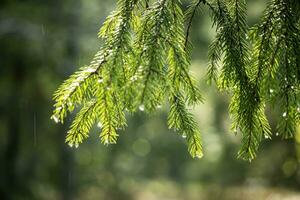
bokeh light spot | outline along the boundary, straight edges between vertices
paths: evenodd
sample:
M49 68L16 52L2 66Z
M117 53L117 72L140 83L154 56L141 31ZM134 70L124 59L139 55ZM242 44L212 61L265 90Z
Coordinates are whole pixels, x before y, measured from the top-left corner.
M143 139L138 139L133 143L132 148L133 151L136 155L141 156L146 156L151 150L151 146L150 144L147 140Z

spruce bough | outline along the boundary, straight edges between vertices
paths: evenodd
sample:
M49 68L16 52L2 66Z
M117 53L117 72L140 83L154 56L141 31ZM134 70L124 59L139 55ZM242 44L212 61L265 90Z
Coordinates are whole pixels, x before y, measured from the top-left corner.
M199 128L189 108L202 102L202 98L196 83L189 70L190 63L191 45L189 41L190 29L197 10L201 7L207 7L210 11L213 24L217 32L216 36L210 47L208 55L209 61L207 76L210 82L214 81L220 90L228 91L232 96L230 107L230 113L232 120L232 131L242 134L242 144L237 156L250 161L255 158L260 142L265 138L271 138L271 129L265 114L265 104L275 105L280 109L282 114L276 131L284 138L293 138L300 119L300 86L300 2L296 0L271 0L267 6L259 23L251 28L247 27L246 16L246 4L244 0L199 0L191 1L189 6L186 10L180 0L119 0L116 8L107 18L100 30L98 35L103 41L103 45L89 65L81 68L67 79L54 94L55 107L52 119L56 122L63 122L66 115L77 107L81 108L75 118L66 137L66 142L71 146L76 147L86 139L92 126L97 123L100 130L100 139L103 144L115 144L118 137L118 130L126 127L126 113L133 113L139 110L151 113L167 102L169 106L168 126L186 138L188 150L192 157L203 157L202 146Z

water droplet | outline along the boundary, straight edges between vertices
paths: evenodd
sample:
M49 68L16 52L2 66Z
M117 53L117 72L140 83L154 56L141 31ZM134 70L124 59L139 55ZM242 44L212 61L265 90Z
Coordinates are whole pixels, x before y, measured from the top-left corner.
M269 90L271 94L272 93L275 91L272 89Z
M143 66L139 66L138 68L138 72L142 72L143 70Z
M300 107L297 107L297 112L300 112Z
M98 83L102 83L103 81L102 77L101 79L100 77L98 80Z
M96 125L100 128L102 128L103 124L100 122Z
M140 105L139 108L140 111L144 111L145 107L144 105Z
M264 139L270 139L270 136L268 135L263 136L266 138Z
M137 80L138 78L136 75L134 76L129 79L133 82Z
M79 144L77 142L75 145L75 148L78 148L79 146Z
M55 123L59 123L59 118L55 115L54 114L51 118L53 119Z
M107 139L106 138L104 144L107 145L109 144L109 140Z
M279 134L280 133L276 132L276 136L279 136Z
M157 107L158 109L162 108L162 105L158 105Z
M287 113L285 112L281 115L284 117L288 116L287 115Z
M186 138L187 136L184 132L182 135L182 138Z
M200 158L204 157L202 156L204 155L200 152L196 152L195 157Z
M73 143L70 142L70 143L67 144L72 148L73 147Z

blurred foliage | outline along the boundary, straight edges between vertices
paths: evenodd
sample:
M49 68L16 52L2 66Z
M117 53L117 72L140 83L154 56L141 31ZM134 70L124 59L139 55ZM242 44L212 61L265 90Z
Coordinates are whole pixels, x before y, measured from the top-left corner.
M79 0L46 0L42 1L28 0L23 1L5 0L1 2L0 13L0 135L0 199L103 199L107 200L132 199L254 199L299 199L300 169L299 165L300 155L300 132L299 127L295 140L280 141L276 136L270 141L264 141L256 159L250 164L234 158L241 140L229 132L228 95L217 93L216 88L206 86L205 77L208 45L211 41L215 32L212 28L208 13L205 9L198 13L191 34L194 45L193 55L194 59L193 68L194 75L201 81L200 88L203 92L205 103L196 108L194 112L203 134L205 156L200 160L191 159L185 149L184 140L178 140L176 133L170 133L165 122L167 118L166 110L162 109L154 115L149 116L140 112L134 116L129 116L128 127L120 136L118 145L105 146L100 144L96 130L91 130L91 136L79 149L71 149L63 142L72 117L67 118L65 126L57 126L50 119L52 107L51 95L58 85L78 67L87 62L100 45L96 34L105 17L114 6L114 1L89 0L85 1ZM265 6L265 1L249 0L248 20L250 24L256 23ZM277 111L269 107L267 115L274 131L278 120L276 116Z

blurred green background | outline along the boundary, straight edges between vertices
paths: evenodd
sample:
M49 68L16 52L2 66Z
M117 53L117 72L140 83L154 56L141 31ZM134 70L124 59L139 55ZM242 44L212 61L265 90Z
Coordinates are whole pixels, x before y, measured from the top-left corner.
M147 115L141 112L128 117L128 128L120 134L118 144L106 147L99 142L99 132L96 128L91 131L91 137L77 149L72 149L64 143L64 138L73 117L69 117L64 125L54 123L50 118L52 111L52 94L62 82L79 67L87 63L102 44L97 38L97 32L106 17L116 4L113 0L1 0L0 7L0 195L0 200L54 199L75 200L149 200L250 199L300 199L300 133L299 129L295 140L282 141L274 134L273 139L264 141L256 159L251 163L236 159L236 155L240 144L240 136L230 132L230 120L228 114L229 95L216 91L215 86L208 86L205 81L207 58L207 47L215 35L206 8L200 11L194 21L192 31L192 40L194 45L192 70L198 78L205 102L200 106L193 109L201 128L205 154L203 159L192 159L187 152L184 140L166 127L167 107L152 115ZM260 0L248 0L248 21L250 25L257 23L267 2ZM267 112L274 131L277 120L276 109L269 108Z

